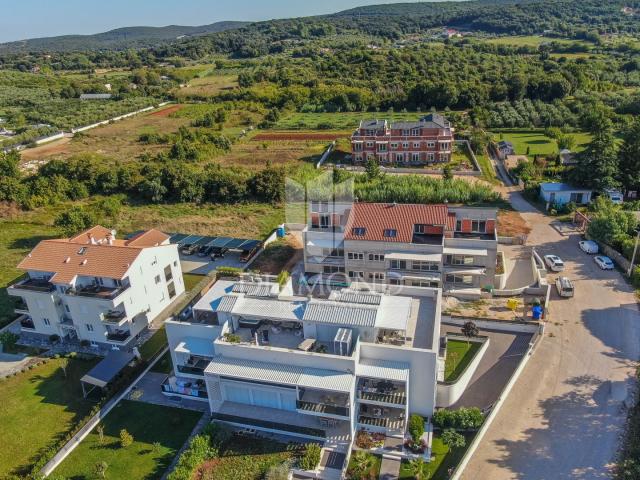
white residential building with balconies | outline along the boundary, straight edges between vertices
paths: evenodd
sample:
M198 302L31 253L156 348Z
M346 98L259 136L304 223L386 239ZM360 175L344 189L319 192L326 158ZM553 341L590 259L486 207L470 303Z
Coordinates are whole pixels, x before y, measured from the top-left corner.
M115 239L115 232L100 226L96 226L71 238L43 240L19 263L18 268L26 272L24 278L8 288L8 294L21 299L16 312L22 314L20 321L24 334L47 337L57 335L64 340L77 341L85 340L102 347L127 346L141 332L178 296L184 292L184 287L177 246L170 244L168 236L156 230L142 232L127 240Z

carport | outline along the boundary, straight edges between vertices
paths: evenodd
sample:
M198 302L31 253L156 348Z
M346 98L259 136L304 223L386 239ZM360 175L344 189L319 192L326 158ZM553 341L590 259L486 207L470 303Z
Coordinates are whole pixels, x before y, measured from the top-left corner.
M107 356L92 369L80 379L82 389L84 398L96 388L102 389L106 386L132 361L136 358L135 354L131 352L121 351L111 351ZM86 386L91 386L87 392Z

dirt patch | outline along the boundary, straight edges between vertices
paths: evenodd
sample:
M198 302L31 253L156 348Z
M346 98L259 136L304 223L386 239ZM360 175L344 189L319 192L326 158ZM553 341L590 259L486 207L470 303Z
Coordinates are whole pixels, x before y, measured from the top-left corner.
M180 105L172 105L172 106L150 113L149 116L166 117L170 115L170 114L179 110L184 106Z
M67 150L67 144L71 141L72 137L64 137L60 139L43 145L32 148L27 148L21 152L21 159L24 161L38 160L44 158L53 156L65 153Z
M531 232L531 228L529 225L519 212L514 211L500 210L498 214L498 235L510 237L519 236L526 236Z
M252 139L252 141L305 141L309 140L316 141L331 141L348 136L348 134L339 132L335 133L294 133L285 132L281 133L262 133L255 135Z
M284 238L272 243L266 247L264 252L260 255L252 265L250 270L255 270L265 274L278 275L282 270L291 271L296 264L302 259L303 255L302 244L299 237L289 234Z
M443 304L442 314L460 317L508 321L533 321L531 309L531 304L536 297L531 296L517 297L518 303L515 312L506 306L510 298L500 297L470 301L462 301L452 297L444 297Z

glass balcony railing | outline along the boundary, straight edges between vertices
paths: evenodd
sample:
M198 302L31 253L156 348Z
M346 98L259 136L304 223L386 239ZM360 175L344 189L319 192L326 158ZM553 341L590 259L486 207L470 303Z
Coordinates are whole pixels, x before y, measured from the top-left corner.
M309 412L321 414L328 414L340 416L349 418L349 408L347 407L317 403L300 400L297 400L296 404L296 408L301 411L305 412Z

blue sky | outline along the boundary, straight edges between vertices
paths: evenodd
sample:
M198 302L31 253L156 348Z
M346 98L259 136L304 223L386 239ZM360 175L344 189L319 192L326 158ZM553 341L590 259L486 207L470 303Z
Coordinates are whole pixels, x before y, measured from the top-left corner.
M162 26L170 24L189 25L201 25L223 20L248 20L253 21L277 18L285 18L330 13L361 5L388 3L396 2L381 0L323 0L319 1L299 0L101 0L0 0L0 42L39 37L69 34L88 34L101 32L124 26ZM418 0L404 0L405 2Z

